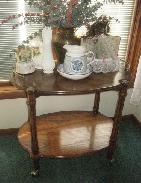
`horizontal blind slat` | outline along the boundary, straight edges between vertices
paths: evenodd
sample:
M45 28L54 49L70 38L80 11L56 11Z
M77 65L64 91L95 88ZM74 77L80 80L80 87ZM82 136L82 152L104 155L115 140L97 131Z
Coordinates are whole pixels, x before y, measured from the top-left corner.
M110 34L114 35L118 36L117 35L121 37L121 40L119 48L119 52L118 54L121 59L125 59L125 58L127 47L129 35L131 23L133 12L135 0L124 0L124 4L122 5L120 4L116 6L115 7L113 3L111 4L106 4L101 8L103 9L99 10L99 14L105 13L105 14L115 18L116 19L118 19L119 23L117 23L113 20L111 21L110 28Z
M1 25L0 26L0 79L9 79L11 73L13 68L13 66L15 63L15 59L10 59L10 51L17 47L22 42L23 38L30 35L30 34L35 32L42 28L42 24L36 24L26 25L23 28L19 27L14 30L12 30L12 25L14 25L16 21L14 20L13 20ZM25 4L24 1L25 0L0 0L0 22L6 18L6 17L19 13L27 12L30 10L30 7L25 5L26 6L22 6ZM34 12L39 12L39 10L35 9L32 8L31 10Z

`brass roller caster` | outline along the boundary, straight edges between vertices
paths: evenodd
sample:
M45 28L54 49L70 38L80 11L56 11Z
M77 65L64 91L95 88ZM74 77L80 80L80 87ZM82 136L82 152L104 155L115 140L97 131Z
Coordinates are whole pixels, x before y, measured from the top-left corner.
M33 170L32 172L31 170L31 175L34 177L39 175L39 170Z
M113 157L110 161L111 164L115 162L115 159Z

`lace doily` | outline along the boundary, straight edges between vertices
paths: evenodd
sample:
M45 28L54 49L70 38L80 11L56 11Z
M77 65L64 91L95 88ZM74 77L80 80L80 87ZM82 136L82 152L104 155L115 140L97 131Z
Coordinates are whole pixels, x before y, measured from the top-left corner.
M114 72L119 70L119 60L121 60L117 57L113 59L112 58L102 59L94 59L94 60L91 65L93 69L93 72L97 73L101 73Z
M103 35L96 36L92 38L85 38L81 40L81 45L85 47L87 51L91 51L94 52L96 58L99 59L108 58L112 58L114 59L118 54L119 47L120 41L120 37L118 36L110 36L112 35L107 36L102 34Z

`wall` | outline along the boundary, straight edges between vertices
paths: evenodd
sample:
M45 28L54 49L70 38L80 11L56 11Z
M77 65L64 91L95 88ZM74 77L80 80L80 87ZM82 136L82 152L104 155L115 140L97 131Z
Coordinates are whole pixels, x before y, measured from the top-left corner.
M38 115L51 112L67 110L92 110L93 106L94 98L94 94L89 94L91 95L70 96L53 96L41 97L37 99L37 115ZM0 129L12 128L16 128L21 126L27 119L27 113L26 100L24 99L10 99L6 100L0 100ZM113 117L116 104L117 94L116 92L111 91L109 92L105 92L101 94L100 111L106 115L111 116ZM131 94L132 90L130 89L126 98L125 104L123 112L123 115L130 114L135 114L138 106L134 106L129 103L129 101Z
M141 122L141 102L137 107L137 109L135 113L135 115L140 122Z

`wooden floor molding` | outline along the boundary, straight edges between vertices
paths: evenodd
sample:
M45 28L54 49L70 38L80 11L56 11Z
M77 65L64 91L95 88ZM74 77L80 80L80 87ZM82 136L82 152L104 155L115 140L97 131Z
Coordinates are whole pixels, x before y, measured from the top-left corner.
M141 129L141 121L138 120L136 116L132 114L130 118L131 121L131 118L133 122L134 120L134 124L135 123L139 126L140 126Z
M10 128L8 129L0 129L0 135L4 135L4 134L8 135L17 134L19 129L20 128ZM122 116L122 121L131 120L135 122L135 123L141 127L141 122L132 114L128 115L126 115Z
M0 135L10 135L17 134L19 129L17 128L10 128L8 129L0 129Z
M129 114L131 115L124 115L122 118L122 120L125 120L123 121L127 120L131 120L135 122L136 123L141 125L141 122L138 120L134 114Z
M133 120L134 121L135 120L135 116L132 114L128 114L130 115L126 115L122 116L122 121Z

